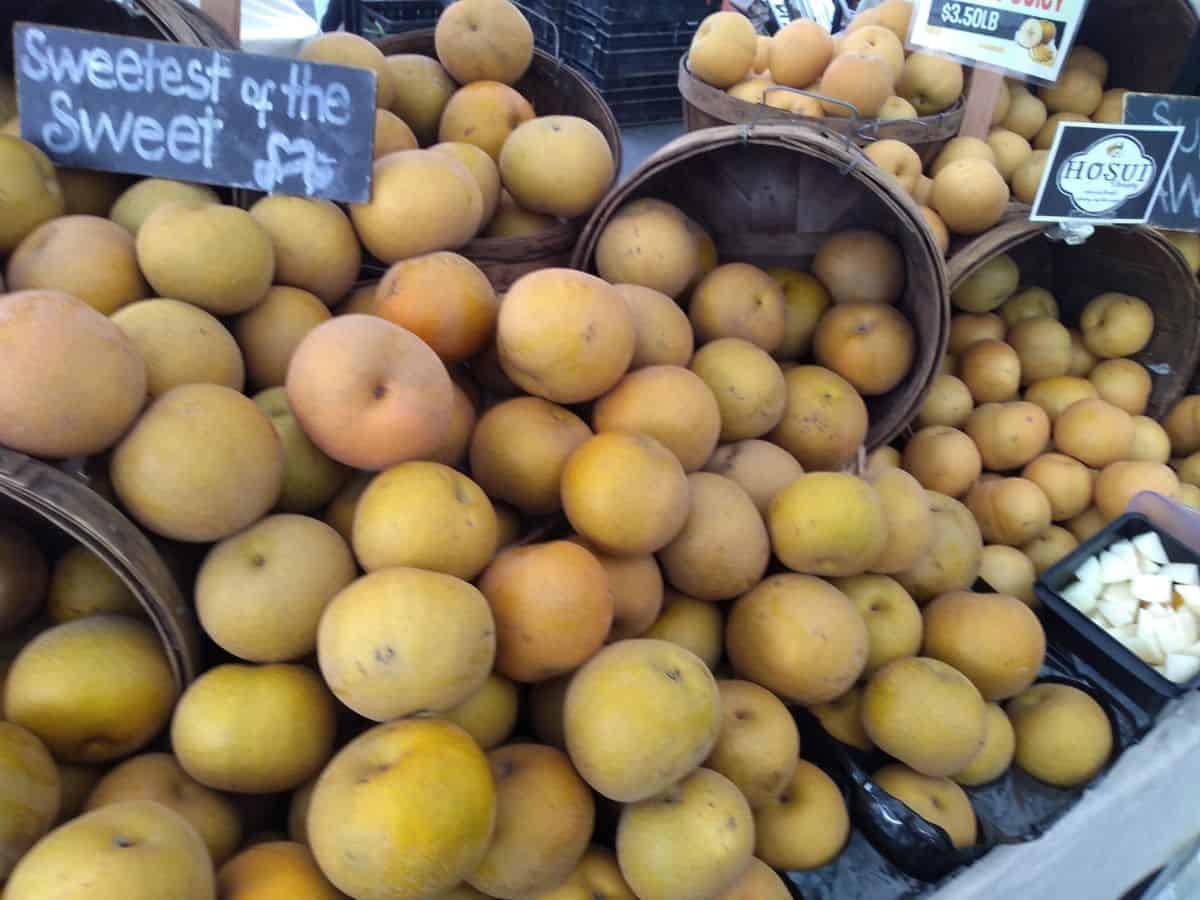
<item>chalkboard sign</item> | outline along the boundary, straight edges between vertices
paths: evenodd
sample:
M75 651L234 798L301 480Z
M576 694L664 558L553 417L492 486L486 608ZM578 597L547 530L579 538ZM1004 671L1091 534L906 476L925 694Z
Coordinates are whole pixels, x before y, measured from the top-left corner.
M61 165L353 202L369 201L375 118L375 74L367 70L24 23L18 23L13 32L21 134Z
M1150 215L1150 224L1174 230L1200 231L1200 98L1157 94L1130 93L1124 99L1124 118L1127 123L1182 126L1184 130L1182 141L1157 193Z
M1155 193L1176 152L1182 130L1177 127L1065 122L1059 125L1030 217L1033 222L1087 222L1099 224L1135 224L1147 221Z

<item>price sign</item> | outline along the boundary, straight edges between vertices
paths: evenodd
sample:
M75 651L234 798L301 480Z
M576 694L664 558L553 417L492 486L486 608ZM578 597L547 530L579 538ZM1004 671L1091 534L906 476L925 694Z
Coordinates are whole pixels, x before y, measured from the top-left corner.
M62 165L353 202L369 202L375 113L375 74L367 70L221 50L199 48L93 32L21 23L13 31L21 135Z
M970 65L985 64L1018 77L1050 82L1056 80L1075 38L1088 0L930 0L917 0L908 42L914 46L951 55Z
M1182 126L1186 136L1167 170L1157 193L1148 221L1157 226L1175 230L1200 231L1200 140L1196 139L1200 131L1200 97L1131 93L1124 98L1124 119L1126 123Z
M1184 130L1174 126L1143 126L1064 122L1059 126L1030 217L1031 221L1106 224L1139 224L1148 221L1156 192L1171 165Z

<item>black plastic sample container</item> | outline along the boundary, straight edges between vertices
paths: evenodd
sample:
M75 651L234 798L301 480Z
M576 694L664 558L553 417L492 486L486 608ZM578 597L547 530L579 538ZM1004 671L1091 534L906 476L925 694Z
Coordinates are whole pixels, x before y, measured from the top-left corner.
M1155 526L1141 513L1128 513L1116 519L1062 560L1043 573L1035 585L1035 592L1050 614L1082 638L1086 646L1080 653L1089 655L1089 662L1130 691L1168 699L1176 697L1200 685L1200 675L1183 684L1177 684L1165 678L1062 597L1060 592L1075 580L1074 574L1087 560L1120 541L1148 532L1155 532L1159 537L1171 562L1200 564L1200 556L1170 534Z

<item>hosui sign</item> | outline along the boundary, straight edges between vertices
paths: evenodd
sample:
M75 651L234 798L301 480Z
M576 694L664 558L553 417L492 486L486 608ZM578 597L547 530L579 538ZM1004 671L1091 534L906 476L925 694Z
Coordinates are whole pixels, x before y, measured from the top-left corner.
M23 23L14 27L15 66L22 137L43 149L52 160L63 165L355 202L369 201L375 114L375 74L366 70Z
M1156 189L1170 166L1180 139L1182 128L1115 124L1066 122L1059 126L1030 217L1032 221L1090 222L1112 224L1145 222L1149 216Z

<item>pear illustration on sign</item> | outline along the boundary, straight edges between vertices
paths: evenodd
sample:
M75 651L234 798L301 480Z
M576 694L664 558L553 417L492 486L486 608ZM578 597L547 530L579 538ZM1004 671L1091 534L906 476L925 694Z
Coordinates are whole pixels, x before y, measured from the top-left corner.
M318 150L313 141L305 138L292 140L279 132L273 132L266 143L267 159L255 159L253 171L257 186L263 191L274 192L291 177L299 177L303 181L306 195L319 195L334 181L336 159Z
M1133 136L1122 134L1100 138L1085 150L1069 157L1059 168L1057 174L1057 188L1068 196L1079 211L1094 216L1117 210L1127 202L1143 194L1155 185L1158 172L1157 163Z

